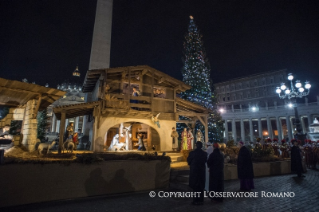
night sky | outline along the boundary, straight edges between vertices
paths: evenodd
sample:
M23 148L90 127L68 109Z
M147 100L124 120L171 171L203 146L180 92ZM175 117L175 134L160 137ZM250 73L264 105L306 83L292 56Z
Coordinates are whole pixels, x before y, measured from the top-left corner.
M256 73L287 68L289 72L293 72L301 81L310 80L313 86L313 92L318 89L317 82L319 78L319 1L282 1L278 0L258 1L220 1L208 0L204 1L172 0L163 1L139 0L114 0L113 7L113 22L111 52L111 67L138 65L149 65L174 77L181 79L184 34L188 31L189 15L192 15L203 36L204 44L211 67L211 75L213 82L219 82L234 78ZM88 67L95 14L96 0L0 0L0 77L18 80L25 78L43 86L47 81L52 88L67 79L73 81L71 75L77 63L82 75L78 82L82 82Z

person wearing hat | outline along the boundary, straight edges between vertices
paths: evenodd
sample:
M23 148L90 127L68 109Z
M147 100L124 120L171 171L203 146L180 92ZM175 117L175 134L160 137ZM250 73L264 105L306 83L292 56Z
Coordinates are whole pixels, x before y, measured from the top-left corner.
M189 167L190 165L189 185L193 190L194 192L198 192L194 195L192 204L197 205L202 205L204 201L204 192L206 173L205 175L206 168L205 163L206 165L207 158L207 154L206 152L202 150L202 142L196 142L196 148L195 150L190 152L188 157L187 160Z
M223 192L224 190L224 156L222 152L220 151L218 143L214 143L213 146L214 150L210 155L207 162L207 166L209 167L209 191L219 192ZM223 197L212 197L212 201L221 202L223 201Z
M240 190L244 190L249 191L252 189L254 189L254 183L253 179L254 177L253 166L252 162L251 155L250 151L245 147L243 142L241 140L238 144L239 152L237 160L237 167L238 177L240 180Z
M213 148L212 143L208 142L206 144L207 160L208 159L210 154L212 153L214 149ZM209 191L209 168L207 164L206 165L206 175L205 190L208 191Z
M298 145L299 145L297 140L296 139L292 139L291 142L293 145L293 147L291 149L291 171L292 173L296 173L299 178L304 177L305 177L302 173L303 169L302 164L301 151Z

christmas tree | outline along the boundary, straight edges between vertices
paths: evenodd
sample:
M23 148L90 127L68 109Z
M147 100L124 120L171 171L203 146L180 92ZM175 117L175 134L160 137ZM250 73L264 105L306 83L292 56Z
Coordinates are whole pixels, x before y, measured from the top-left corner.
M190 16L190 23L188 28L188 32L185 37L184 48L184 66L182 70L183 78L184 82L193 88L181 94L182 98L202 106L212 111L208 119L208 140L211 142L223 142L223 122L219 113L217 112L216 107L217 100L215 96L214 97L212 82L210 76L210 66L205 54L205 50L203 45L202 36L197 28L192 16ZM195 130L201 129L204 135L205 127L198 121L195 126ZM207 141L206 137L204 141Z
M45 137L45 133L47 125L47 120L48 118L47 113L47 109L44 109L44 110L38 113L37 118L37 123L38 121L37 128L37 138L41 140L42 141Z

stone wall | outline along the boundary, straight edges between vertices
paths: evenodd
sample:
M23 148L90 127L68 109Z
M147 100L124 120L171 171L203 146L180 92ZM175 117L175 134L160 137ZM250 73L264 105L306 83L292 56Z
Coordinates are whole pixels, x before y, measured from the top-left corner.
M23 125L23 129L22 133L23 137L22 140L22 144L30 151L34 151L37 140L37 121L35 112L37 104L37 100L31 100L27 102L25 111L25 115Z
M0 207L28 204L32 203L85 197L92 196L132 192L158 189L169 187L170 169L170 162L157 160L149 161L127 160L125 161L105 161L98 164L92 164L88 165L73 163L69 165L57 164L10 164L0 166L0 186L1 190L0 195Z
M11 125L11 122L14 120L23 121L24 115L25 107L20 107L22 108L11 108L9 109L9 113L4 118L0 120L0 128L2 128L6 125ZM21 136L19 135L15 135L13 136L14 140L14 145L19 145L21 142Z
M271 162L253 163L254 175L255 177L268 176L275 175L290 174L291 172L291 166L290 160L285 161ZM237 166L232 164L225 164L224 171L224 180L229 180L238 179L237 170Z

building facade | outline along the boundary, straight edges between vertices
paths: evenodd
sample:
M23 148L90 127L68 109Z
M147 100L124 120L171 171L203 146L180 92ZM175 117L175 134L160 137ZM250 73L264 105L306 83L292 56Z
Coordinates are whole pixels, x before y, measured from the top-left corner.
M265 73L252 75L247 77L231 80L215 84L215 91L218 97L218 109L221 113L223 120L225 120L225 140L246 141L255 141L257 137L264 138L269 138L287 139L291 140L295 131L294 118L295 120L295 113L293 107L291 107L289 100L280 99L275 91L282 81L286 81L287 75L287 70L279 70ZM306 96L301 103L296 103L301 121L302 126L304 133L308 132L308 128L315 118L319 116L319 99L315 102L309 103Z

